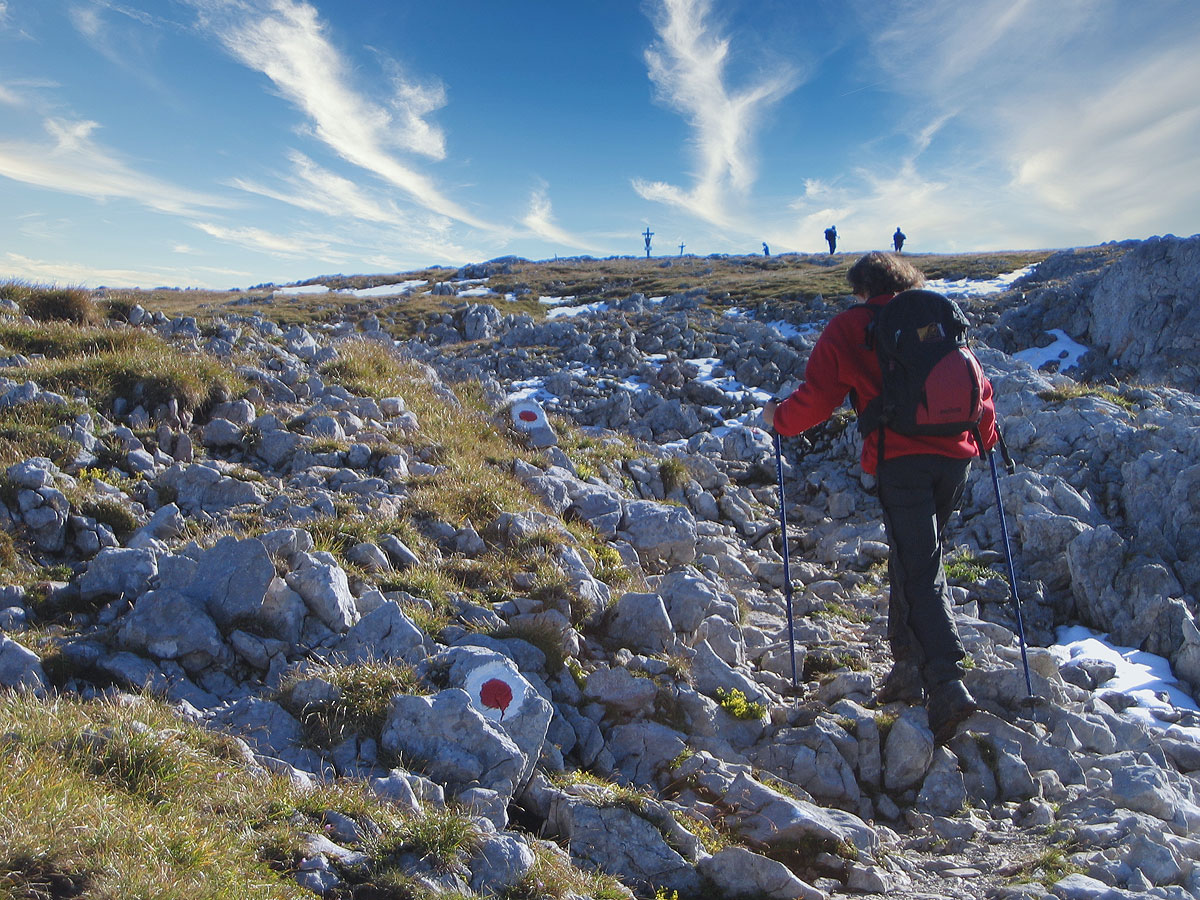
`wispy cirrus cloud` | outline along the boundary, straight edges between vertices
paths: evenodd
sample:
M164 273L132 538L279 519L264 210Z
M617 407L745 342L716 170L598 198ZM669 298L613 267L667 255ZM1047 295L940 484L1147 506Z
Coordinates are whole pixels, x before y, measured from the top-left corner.
M210 237L240 248L263 253L281 260L303 260L306 266L338 267L350 264L364 264L376 266L381 270L397 269L403 265L424 265L431 260L438 261L469 257L470 253L455 241L449 220L434 217L390 226L379 223L358 223L346 220L321 229L299 226L283 231L248 225L228 225L214 220L196 221L193 226Z
M281 234L254 226L232 227L210 222L199 221L194 223L196 228L213 238L281 257L298 258L314 258L326 261L335 261L344 257L333 249L329 240L321 236Z
M547 185L542 182L532 191L528 211L521 221L533 234L549 242L592 252L598 252L598 247L589 241L575 236L558 225L555 221Z
M146 60L156 43L156 31L158 24L154 17L144 11L104 0L88 0L71 5L67 11L70 22L80 35L111 64L133 73L160 91L163 87Z
M280 201L304 209L325 214L345 214L364 221L394 224L401 224L408 218L394 204L381 201L371 196L353 181L320 166L303 153L293 150L288 154L293 170L281 178L288 189L283 190L263 185L249 179L240 178L232 179L230 184L242 190Z
M352 85L351 68L331 41L315 7L301 0L188 0L198 10L201 22L240 63L267 76L279 92L307 116L315 136L348 162L370 172L403 191L425 209L475 227L492 228L442 193L431 178L405 162L398 154L412 153L436 160L445 158L445 135L426 117L445 103L441 87L419 85L392 74L392 95L381 102L363 95Z
M182 268L154 266L143 268L102 266L70 260L36 258L13 252L0 254L0 279L14 277L37 283L79 285L90 287L105 285L112 287L154 286L163 284L178 285L206 283L216 276L222 280L245 278L249 273L228 268L201 266Z
M98 200L125 199L160 212L186 216L197 216L202 209L227 208L232 205L223 199L184 188L135 169L94 139L93 134L101 127L94 121L50 118L43 121L50 138L50 142L0 141L0 175L28 184Z
M662 0L654 20L659 40L644 54L659 100L685 117L692 128L696 167L694 184L688 189L667 183L634 179L634 189L645 199L671 204L716 225L729 223L732 215L726 206L731 196L743 195L755 181L754 144L756 130L768 108L788 94L799 83L796 71L784 68L735 91L726 84L726 69L730 53L730 39L720 36L706 21L711 11L711 0Z
M1051 5L1025 0L981 0L967 5L953 0L895 0L887 27L872 32L870 63L912 107L909 117L927 136L913 135L917 174L938 167L924 179L947 184L944 213L954 221L950 206L969 207L990 203L997 222L1010 222L1013 233L1040 234L1050 242L1057 236L1090 231L1098 241L1175 230L1190 234L1200 211L1200 169L1194 149L1200 145L1200 96L1193 87L1200 81L1200 19L1191 0L1132 5L1115 0L1067 0ZM951 131L960 151L952 156L942 140L941 127ZM874 3L859 2L864 20L877 21Z

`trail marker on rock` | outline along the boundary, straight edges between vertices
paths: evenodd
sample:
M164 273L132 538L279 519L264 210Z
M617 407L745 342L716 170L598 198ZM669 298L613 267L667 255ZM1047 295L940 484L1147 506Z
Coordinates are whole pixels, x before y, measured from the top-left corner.
M484 664L471 671L465 681L464 688L470 696L472 705L486 717L494 721L499 721L517 714L525 701L525 686L512 667L502 662L497 661Z
M538 449L557 445L557 437L547 420L541 404L534 400L526 398L515 402L510 409L511 420L514 428L525 436L533 448Z

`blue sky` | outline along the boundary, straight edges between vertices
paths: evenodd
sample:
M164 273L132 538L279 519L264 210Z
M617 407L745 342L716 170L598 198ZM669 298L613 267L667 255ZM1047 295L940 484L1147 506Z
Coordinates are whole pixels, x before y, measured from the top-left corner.
M53 284L232 287L343 274L398 272L504 256L644 255L643 230L651 228L654 255L743 253L823 250L824 227L836 223L846 252L883 248L900 225L915 252L1055 248L1200 230L1200 9L1197 0L615 0L339 0L0 0L0 277Z

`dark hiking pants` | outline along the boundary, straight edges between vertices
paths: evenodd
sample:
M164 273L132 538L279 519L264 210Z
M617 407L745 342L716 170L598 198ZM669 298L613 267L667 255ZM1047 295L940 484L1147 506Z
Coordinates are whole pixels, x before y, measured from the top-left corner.
M891 590L889 605L888 636L895 662L916 662L928 687L961 677L964 650L952 618L950 596L942 561L942 533L950 517L957 508L965 488L971 461L932 455L906 455L882 462L877 473L878 492L889 545L889 574Z

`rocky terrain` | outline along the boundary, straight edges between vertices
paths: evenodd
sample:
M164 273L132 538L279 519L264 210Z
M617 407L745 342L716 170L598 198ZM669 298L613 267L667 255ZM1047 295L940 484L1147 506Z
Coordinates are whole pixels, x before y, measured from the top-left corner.
M330 782L353 784L409 818L459 809L474 837L449 861L413 852L386 861L405 877L389 888L379 880L378 823L360 809L330 807L298 826L303 840L273 866L280 879L325 897L477 897L814 898L843 896L1081 898L1200 897L1200 716L1186 704L1146 706L1109 688L1111 663L1050 652L1059 626L1077 623L1165 659L1188 694L1200 683L1200 365L1200 238L1164 238L1055 253L999 295L962 296L1017 468L999 479L1013 545L1035 698L1027 696L990 470L980 461L951 534L956 615L969 655L968 685L983 706L946 746L935 746L922 707L872 701L886 668L886 544L848 413L783 446L792 590L785 584L775 452L754 411L799 378L817 332L846 298L762 299L747 306L697 290L652 299L636 293L570 317L511 313L485 286L509 273L505 260L447 272L431 292L457 301L398 341L389 327L406 314L402 296L321 325L285 326L231 304L210 321L130 307L109 328L154 334L187 358L216 358L237 374L239 387L200 405L130 393L63 418L54 431L71 448L66 457L30 456L6 468L0 520L57 579L1 587L0 682L38 703L69 695L93 703L160 697L183 721L234 737L243 770L311 792ZM0 409L66 408L89 402L87 385L64 393L38 383L38 356L6 347ZM1035 370L1012 354L1049 343L1056 328L1090 349L1077 368ZM545 858L612 878L600 887L553 888L538 876ZM401 673L368 717L354 706L388 672ZM430 498L456 480L469 487L450 507ZM6 756L29 740L17 728L6 735ZM368 360L376 381L345 376Z

